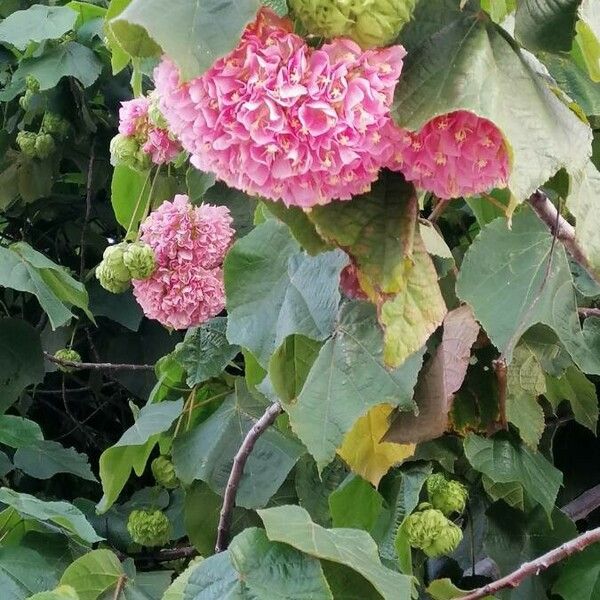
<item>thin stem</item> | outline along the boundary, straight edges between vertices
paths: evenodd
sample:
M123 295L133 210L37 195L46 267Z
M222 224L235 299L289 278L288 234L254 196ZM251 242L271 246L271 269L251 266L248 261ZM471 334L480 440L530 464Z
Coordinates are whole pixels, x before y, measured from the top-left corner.
M119 600L120 597L124 587L127 580L127 576L123 574L121 575L120 575L114 592L113 599L114 600Z
M450 202L450 200L446 199L439 199L436 204L428 219L432 223L436 223L440 216L446 209Z
M494 594L504 589L518 587L526 578L537 575L551 566L565 559L574 554L582 551L589 546L600 541L600 527L584 533L570 541L530 562L526 562L513 572L464 596L460 596L460 600L478 600Z
M586 518L591 513L600 507L600 484L586 491L566 505L561 509L566 515L574 521L577 521Z
M86 234L91 214L92 204L93 171L95 158L95 139L93 139L91 147L88 165L86 188L86 199L85 197L86 207L80 242L80 280L83 276L85 265L85 260Z
M99 370L126 370L139 371L141 370L154 371L154 366L146 364L105 363L93 363L79 362L60 359L45 351L43 353L46 359L58 365L80 370L90 369Z
M579 308L578 311L579 315L584 318L591 317L600 317L600 308Z
M265 412L250 430L247 434L243 442L234 458L232 467L226 488L217 531L217 537L215 550L216 554L227 549L229 541L232 516L237 492L243 473L245 465L251 452L260 436L271 426L282 411L282 406L278 403L274 403L268 407Z

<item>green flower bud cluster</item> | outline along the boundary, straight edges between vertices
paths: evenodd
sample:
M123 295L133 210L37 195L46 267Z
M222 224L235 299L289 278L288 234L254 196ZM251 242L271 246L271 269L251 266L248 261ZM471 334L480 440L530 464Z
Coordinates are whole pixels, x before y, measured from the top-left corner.
M133 541L138 544L148 547L162 546L168 542L170 537L171 529L170 523L166 515L161 510L133 510L128 517L127 529Z
M432 506L448 516L454 513L462 513L465 509L466 502L468 498L468 492L465 486L458 481L448 480L442 473L437 473L430 476L427 480L426 485L429 501Z
M384 46L394 41L403 27L409 22L416 4L416 0L290 0L290 5L294 13L310 33L328 38L343 37L348 37L352 39L364 48Z
M169 125L161 111L158 104L158 95L153 94L148 98L150 99L148 113L148 118L151 124L159 128L167 130L169 129Z
M151 156L143 151L140 142L134 137L129 137L119 134L112 139L110 144L111 162L112 166L124 165L134 170L141 171L147 170L152 166Z
M38 81L32 75L28 75L26 79L26 90L24 94L19 98L19 105L23 110L28 111L31 107L32 102L35 96L39 93L40 89L40 85Z
M49 112L45 112L42 122L42 131L48 134L55 136L59 139L64 139L69 134L69 122L57 114Z
M441 511L433 508L426 508L410 515L402 525L410 546L421 550L431 559L452 553L459 545L463 537L462 530L448 519Z
M30 131L22 131L17 134L16 141L23 154L31 158L45 159L52 155L56 149L54 139L50 134L29 132Z
M102 287L108 291L117 294L125 292L129 287L132 279L144 280L149 278L156 268L156 262L153 250L150 246L142 242L131 243L123 242L105 249L102 262L96 268L96 276Z
M151 465L151 469L157 484L167 489L174 489L178 487L179 483L173 464L166 456L159 456L152 461Z
M68 348L58 350L54 355L54 358L61 361L77 362L81 362L81 358L80 354L76 351ZM76 370L75 368L65 365L58 364L58 369L65 373L70 373Z

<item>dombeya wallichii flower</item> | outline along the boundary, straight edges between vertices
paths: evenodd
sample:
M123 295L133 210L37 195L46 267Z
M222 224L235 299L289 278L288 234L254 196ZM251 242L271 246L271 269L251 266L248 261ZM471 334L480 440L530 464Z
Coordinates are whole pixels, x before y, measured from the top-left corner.
M36 136L35 145L35 149L37 157L41 159L47 158L55 152L56 148L55 142L53 136L49 134L45 133L41 133Z
M290 0L290 5L294 12L309 32L327 38L347 37L355 41L364 48L384 46L394 41L405 24L410 20L417 0Z
M429 557L433 558L449 554L457 548L462 538L462 530L448 519L439 509L425 509L425 510L412 513L406 520L403 525L409 543L412 547L420 549Z
M148 244L141 242L134 242L127 246L123 254L123 262L129 271L130 275L132 279L143 280L148 278L152 275L156 268L156 261L153 249Z
M104 252L102 261L96 268L96 276L102 287L108 291L117 294L122 293L129 288L131 281L131 274L124 262L124 255L128 245L124 242L119 244L107 247Z
M59 115L51 112L45 112L42 122L42 130L46 133L55 135L61 139L67 136L69 129L69 123Z
M72 349L65 348L58 350L53 357L61 361L77 362L81 362L81 358L80 354L76 351ZM57 366L59 370L65 373L73 372L75 368L70 366L58 364Z
M137 138L131 137L127 137L122 134L118 134L110 141L111 164L115 166L122 164L129 167L134 170L139 171L148 170L152 164L151 156L144 152Z
M148 547L162 546L169 541L171 528L170 523L166 515L160 510L135 510L130 513L127 525L127 529L133 541L138 544Z
M151 469L155 479L158 484L167 489L173 489L179 486L179 482L173 464L166 456L159 456L152 461L151 465Z
M23 153L27 156L33 158L37 157L36 147L36 142L37 134L33 132L26 131L22 131L17 134L16 140L17 144Z
M466 501L468 497L468 492L465 486L459 482L454 480L447 480L443 474L439 473L430 476L427 480L426 484L429 500L433 507L441 511L446 515L454 513L462 513L465 509Z

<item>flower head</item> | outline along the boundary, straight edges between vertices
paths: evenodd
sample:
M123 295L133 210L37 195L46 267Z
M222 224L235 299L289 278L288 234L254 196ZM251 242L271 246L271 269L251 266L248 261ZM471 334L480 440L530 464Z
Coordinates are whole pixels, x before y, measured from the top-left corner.
M141 227L141 240L153 250L157 266L151 276L144 281L134 280L134 294L147 317L152 318L173 329L184 329L198 325L221 312L225 305L222 266L225 255L233 240L232 219L226 207L206 205L194 207L186 195L176 195L172 202L165 202L147 218Z
M413 547L421 549L428 556L433 558L449 554L455 550L462 539L462 532L459 527L446 518L440 510L429 508L415 512L408 517L403 525L409 544Z
M161 510L134 510L129 514L127 525L127 529L133 541L143 546L151 547L160 546L166 544L169 540L171 529L170 523L168 518Z
M214 64L204 75L186 83L181 83L178 68L165 58L154 73L163 114L185 149L191 153L191 162L199 169L214 173L229 185L250 193L304 207L327 203L333 199L350 199L352 195L368 191L380 168L390 158L392 147L386 132L390 122L389 109L405 52L401 46L363 52L357 44L347 39L339 39L316 50L309 48L302 38L290 32L291 24L263 8L254 24L247 28L237 48Z
M123 255L123 262L129 271L132 279L137 279L141 280L146 279L152 275L156 267L156 262L153 250L149 245L142 242L135 242L128 245Z
M395 151L387 167L400 170L409 181L413 181L420 188L431 191L440 198L446 199L477 194L498 186L505 186L509 175L509 160L507 148L502 134L494 124L467 111L457 111L437 117L431 120L419 131L415 133L397 129L395 133L396 137Z
M433 507L441 511L446 515L450 515L453 513L462 513L465 509L468 493L466 487L460 482L453 480L447 480L442 473L436 473L427 478L426 485L429 500Z

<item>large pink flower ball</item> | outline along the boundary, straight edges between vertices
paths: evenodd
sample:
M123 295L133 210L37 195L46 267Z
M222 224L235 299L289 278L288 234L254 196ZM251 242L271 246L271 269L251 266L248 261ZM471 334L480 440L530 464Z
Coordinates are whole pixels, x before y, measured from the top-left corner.
M165 202L145 220L141 227L141 240L153 248L157 264L156 270L148 280L133 280L134 295L148 318L155 319L171 329L184 329L199 325L221 312L225 306L225 298L222 266L225 255L233 240L234 232L229 211L226 207L205 204L194 208L186 195L176 195L172 202Z
M407 180L414 182L417 187L430 191L440 198L447 199L462 196L469 196L488 191L495 187L504 187L507 183L509 172L509 157L505 141L499 129L491 122L466 111L457 111L431 119L420 131L414 133L404 130L397 129L396 150L388 165L392 169L402 171Z
M337 39L317 50L310 49L302 38L290 32L291 24L263 8L254 24L248 27L236 49L216 62L204 75L185 83L181 83L178 68L165 58L154 73L161 109L171 128L191 156L191 162L200 170L211 172L230 186L274 200L282 199L286 204L308 207L366 192L392 154L391 141L386 133L390 122L389 111L395 86L402 68L405 49L401 46L365 51L348 39Z

